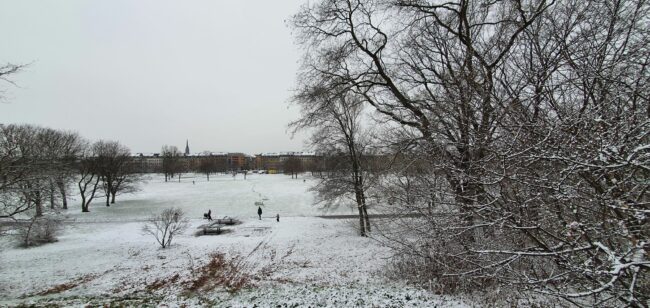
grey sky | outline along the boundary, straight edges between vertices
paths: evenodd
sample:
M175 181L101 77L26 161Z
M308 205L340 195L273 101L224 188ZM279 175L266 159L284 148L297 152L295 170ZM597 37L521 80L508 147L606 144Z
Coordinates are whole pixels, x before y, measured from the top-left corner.
M299 150L304 146L300 135L291 141L285 125L298 116L298 109L288 107L300 54L285 20L297 11L303 0L276 1L262 0L230 1L218 0L166 1L156 0L54 1L0 0L0 64L33 62L27 69L14 77L20 88L0 83L0 89L8 91L6 102L0 105L0 123L31 123L59 129L75 130L89 139L118 139L134 152L156 152L164 143L184 147L185 139L189 139L192 152L207 150L218 151L242 151L248 153Z

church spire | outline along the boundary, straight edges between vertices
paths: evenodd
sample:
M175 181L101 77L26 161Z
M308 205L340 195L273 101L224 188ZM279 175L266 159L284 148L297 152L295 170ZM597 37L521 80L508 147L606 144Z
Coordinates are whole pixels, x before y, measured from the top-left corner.
M186 156L190 154L189 143L187 139L186 140L185 154Z

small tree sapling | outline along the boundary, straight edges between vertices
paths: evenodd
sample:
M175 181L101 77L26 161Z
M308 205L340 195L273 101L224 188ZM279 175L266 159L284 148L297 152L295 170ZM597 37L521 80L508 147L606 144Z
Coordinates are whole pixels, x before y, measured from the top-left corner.
M189 221L182 210L178 208L170 208L165 210L161 213L150 217L142 228L143 233L150 234L155 237L155 238L162 248L167 248L171 244L173 237L187 229Z

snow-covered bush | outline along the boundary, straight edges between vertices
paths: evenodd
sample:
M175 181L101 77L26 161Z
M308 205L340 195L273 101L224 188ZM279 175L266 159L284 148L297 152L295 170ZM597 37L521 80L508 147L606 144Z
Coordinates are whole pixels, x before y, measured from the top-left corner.
M189 221L185 216L185 214L180 208L170 208L165 210L161 213L150 217L142 228L142 231L146 234L152 235L161 246L163 249L171 245L174 236L183 232L188 227Z

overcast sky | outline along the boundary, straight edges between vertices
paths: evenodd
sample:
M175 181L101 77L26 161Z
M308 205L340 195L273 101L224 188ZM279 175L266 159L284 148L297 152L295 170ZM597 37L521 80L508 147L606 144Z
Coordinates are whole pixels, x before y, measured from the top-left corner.
M187 138L193 153L206 150L250 153L299 150L303 149L303 136L298 136L291 141L286 124L298 117L298 110L287 103L294 87L300 53L286 21L305 0L270 1L266 0L190 0L164 1L158 0L54 1L0 0L0 65L7 63L31 63L27 69L12 78L20 88L1 82L0 89L5 91L5 102L0 105L0 123L29 123L60 129L74 130L91 140L104 139L118 140L131 148L132 152L158 152L163 144L175 145L183 149Z

